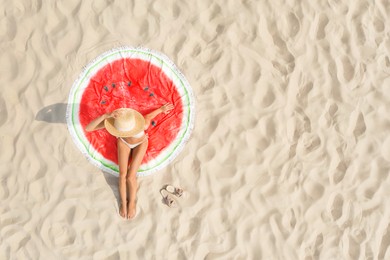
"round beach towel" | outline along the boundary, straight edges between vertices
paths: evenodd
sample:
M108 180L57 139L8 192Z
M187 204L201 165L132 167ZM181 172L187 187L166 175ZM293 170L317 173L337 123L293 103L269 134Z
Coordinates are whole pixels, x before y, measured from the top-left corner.
M146 131L149 136L149 145L137 175L148 175L161 169L170 163L183 148L190 135L193 126L194 116L194 103L192 89L183 75L177 68L166 56L151 50L143 48L120 47L105 52L85 67L83 71L73 85L70 92L67 110L67 120L68 128L74 141L83 154L94 164L104 171L117 175L119 171L118 166L116 138L112 136L104 129L89 132L85 132L85 126L95 118L119 108L125 107L134 109L145 115L167 103L173 103L174 109L167 114L160 114L154 118L150 126Z

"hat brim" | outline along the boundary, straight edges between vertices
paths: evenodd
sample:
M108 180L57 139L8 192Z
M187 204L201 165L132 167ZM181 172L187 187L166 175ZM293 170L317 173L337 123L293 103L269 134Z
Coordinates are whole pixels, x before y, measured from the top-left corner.
M131 137L141 132L144 128L145 124L145 120L143 116L137 111L133 109L127 108L125 109L130 110L134 113L135 123L135 125L133 129L129 131L120 131L116 129L114 125L115 119L116 118L106 118L104 122L105 127L108 132L112 135L118 137Z

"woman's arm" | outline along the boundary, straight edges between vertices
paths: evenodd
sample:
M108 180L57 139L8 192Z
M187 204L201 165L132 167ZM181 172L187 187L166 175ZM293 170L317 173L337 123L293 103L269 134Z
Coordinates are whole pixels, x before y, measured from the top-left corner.
M85 128L86 131L88 132L93 131L104 128L104 120L107 118L111 117L111 115L110 113L106 113L95 119L90 122Z
M155 118L158 114L163 113L167 113L174 108L173 104L167 103L165 104L159 108L146 115L145 116L145 128L146 130L149 126L153 118Z

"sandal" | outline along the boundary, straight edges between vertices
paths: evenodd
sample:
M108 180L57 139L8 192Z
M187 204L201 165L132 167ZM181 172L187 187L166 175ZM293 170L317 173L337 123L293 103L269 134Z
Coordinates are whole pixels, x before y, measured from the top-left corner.
M181 197L182 196L184 191L182 190L184 189L178 188L173 186L168 184L169 185L165 185L164 189L168 191L170 193L178 197Z
M164 196L163 192L164 190L168 192L166 189L162 189L161 188L160 193L163 197L162 202L167 205L167 206L171 208L176 207L176 204L174 200L169 193Z

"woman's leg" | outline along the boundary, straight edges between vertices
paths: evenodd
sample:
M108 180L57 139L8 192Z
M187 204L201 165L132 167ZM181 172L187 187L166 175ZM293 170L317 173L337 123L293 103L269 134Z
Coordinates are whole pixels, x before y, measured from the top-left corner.
M119 182L120 204L120 215L125 218L127 217L127 205L126 201L127 201L126 183L126 179L128 164L129 156L130 152L130 148L128 147L118 138L117 141L118 156L119 174Z
M128 171L126 179L127 181L127 189L129 190L130 194L129 202L127 210L127 218L131 219L135 216L136 210L136 201L137 185L136 174L141 164L146 151L148 146L148 140L147 140L142 143L136 147L132 149L132 160L129 168Z

